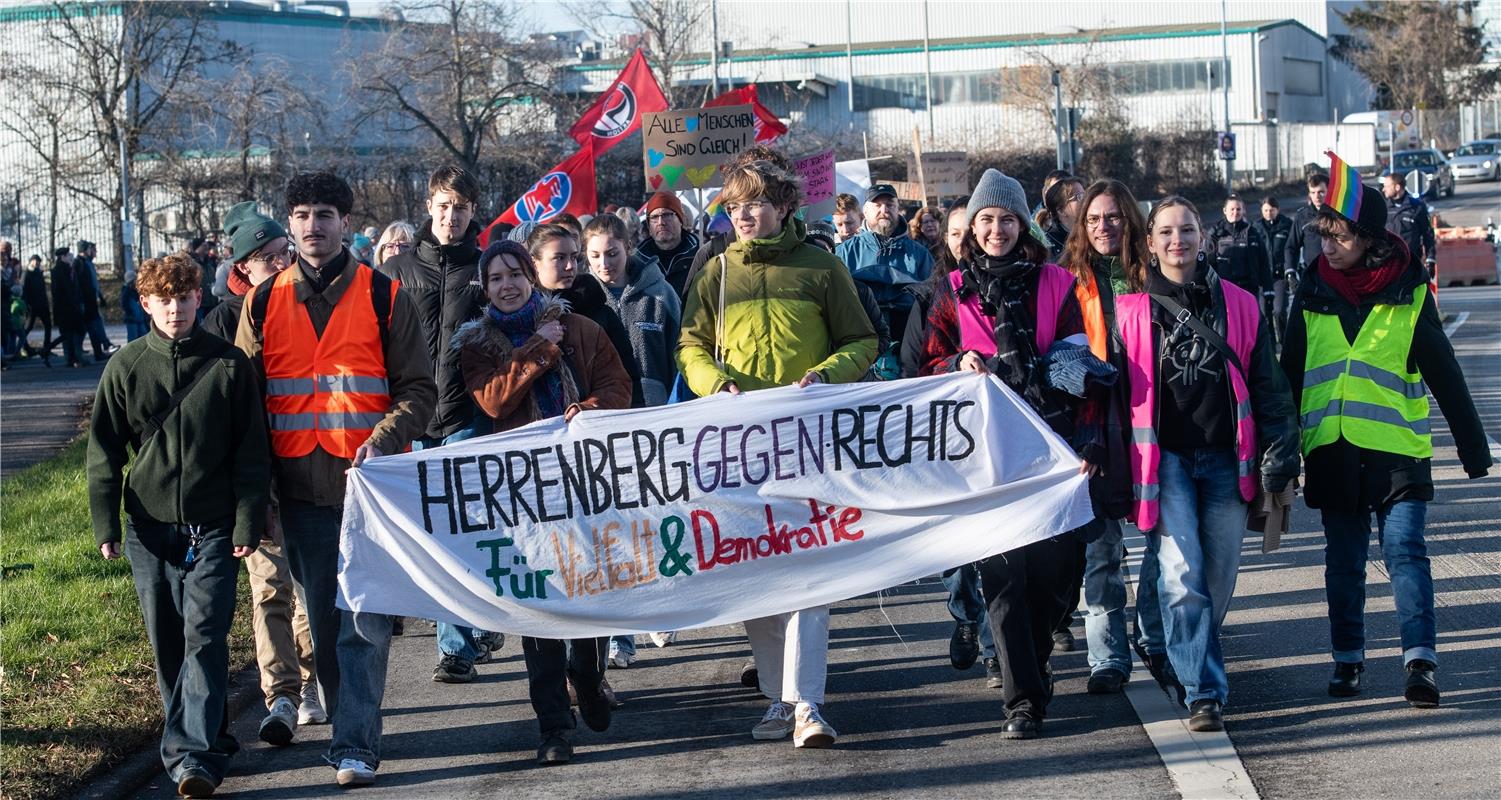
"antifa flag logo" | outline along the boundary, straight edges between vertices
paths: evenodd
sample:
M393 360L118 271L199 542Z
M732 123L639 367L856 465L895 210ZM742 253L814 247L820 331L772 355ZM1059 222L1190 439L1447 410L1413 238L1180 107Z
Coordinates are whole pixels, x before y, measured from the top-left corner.
M615 86L611 97L592 129L592 134L600 138L613 139L625 134L631 127L637 115L637 99L634 91L628 83L622 81Z
M556 171L547 174L536 183L516 204L516 217L522 221L542 222L559 214L567 207L572 194L572 180L567 172Z

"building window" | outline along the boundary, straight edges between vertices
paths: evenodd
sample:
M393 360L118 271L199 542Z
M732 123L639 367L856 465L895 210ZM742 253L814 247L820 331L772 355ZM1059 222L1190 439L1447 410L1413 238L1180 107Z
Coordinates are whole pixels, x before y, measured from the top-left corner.
M856 78L854 82L854 107L858 112L881 108L921 109L926 107L926 79L921 73L911 75L865 76ZM991 71L960 73L934 73L932 79L934 105L970 103L1000 103L1001 91L997 74Z
M1283 57L1284 93L1291 95L1316 96L1323 96L1323 63L1318 61Z

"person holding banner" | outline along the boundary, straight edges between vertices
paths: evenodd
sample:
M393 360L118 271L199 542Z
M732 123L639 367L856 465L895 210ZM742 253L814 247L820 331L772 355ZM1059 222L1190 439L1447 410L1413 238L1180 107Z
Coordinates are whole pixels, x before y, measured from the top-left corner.
M806 226L792 214L802 205L799 178L790 169L766 159L727 165L720 200L733 225L736 239L690 285L676 360L690 388L701 397L724 391L734 395L767 387L858 382L876 357L877 338L857 295L851 275L839 260L805 241ZM757 740L780 740L791 734L796 747L830 747L838 735L819 710L825 696L829 609L824 606L745 621L755 661L759 690L772 702L751 735Z
M250 290L234 343L249 356L263 380L286 554L297 582L304 588L317 675L334 728L328 756L341 786L372 784L380 761L381 711L392 625L389 615L339 610L336 604L346 473L371 458L403 452L434 418L437 395L415 303L392 279L357 262L341 240L348 232L354 194L346 182L329 172L299 173L288 182L285 193L291 233L298 250L295 264Z
M1275 496L1291 489L1299 470L1297 420L1286 378L1275 362L1271 335L1255 296L1216 275L1201 247L1203 238L1199 213L1189 201L1175 195L1160 201L1146 220L1151 256L1144 292L1116 298L1116 319L1125 350L1130 397L1131 471L1136 501L1129 517L1147 536L1149 553L1159 560L1158 593L1169 660L1185 691L1191 731L1223 731L1223 708L1229 688L1218 634L1234 592L1249 504L1260 489Z
M1077 400L1050 384L1045 358L1057 341L1081 348L1089 344L1079 304L1072 289L1074 276L1047 261L1047 249L1028 231L1026 195L1018 181L994 169L987 169L967 203L966 259L951 274L930 308L924 371L928 374L962 371L995 374L1083 457L1082 471L1091 471L1100 458L1101 443L1095 403ZM979 562L979 580L1003 675L1006 717L1001 736L1010 739L1036 738L1054 691L1049 663L1054 625L1071 609L1077 595L1073 582L1079 540L1096 531L1093 523Z
M1288 321L1281 361L1302 414L1307 506L1321 511L1325 542L1325 578L1333 667L1327 693L1336 697L1359 696L1364 672L1366 571L1373 514L1394 600L1405 679L1403 697L1415 708L1433 708L1440 704L1434 588L1424 536L1427 506L1434 498L1428 391L1437 401L1453 435L1460 463L1471 480L1485 476L1493 462L1487 437L1429 287L1428 273L1389 226L1390 207L1374 188L1363 186L1354 170L1335 157L1326 204L1318 210L1313 226L1322 239L1322 253L1306 274Z
M510 430L544 418L560 416L569 421L582 410L631 407L632 381L605 331L586 317L569 312L566 304L538 287L538 273L527 250L518 243L502 240L489 243L478 263L488 303L482 316L460 327L453 338L468 393L490 422L487 433ZM542 735L536 758L541 766L565 764L573 757L572 734L576 726L568 695L568 681L573 683L584 722L594 731L605 731L610 724L611 708L602 686L606 638L562 640L521 637L532 703Z

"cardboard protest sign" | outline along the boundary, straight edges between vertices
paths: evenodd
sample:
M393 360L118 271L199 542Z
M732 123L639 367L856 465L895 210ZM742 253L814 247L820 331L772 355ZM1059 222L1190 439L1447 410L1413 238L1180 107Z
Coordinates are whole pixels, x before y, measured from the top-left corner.
M805 216L811 219L817 219L832 214L834 209L835 185L835 152L831 149L820 153L799 159L794 162L795 168L803 183L803 205L807 210Z
M927 193L932 196L955 196L968 194L970 190L968 179L968 155L962 151L943 151L941 152L925 152L921 154L922 173ZM909 153L907 157L908 165L908 176L911 181L916 181L919 171L913 154Z
M642 128L646 178L650 191L696 189L722 185L719 165L755 144L755 112L750 104L718 107L667 111L647 114Z
M524 635L569 638L705 627L818 606L910 581L1070 531L1093 519L1086 480L1071 449L1019 397L991 375L961 374L889 382L776 388L735 396L720 394L671 407L581 413L568 423L558 416L511 431L431 449L372 459L349 472L340 546L339 607L360 611L411 616Z

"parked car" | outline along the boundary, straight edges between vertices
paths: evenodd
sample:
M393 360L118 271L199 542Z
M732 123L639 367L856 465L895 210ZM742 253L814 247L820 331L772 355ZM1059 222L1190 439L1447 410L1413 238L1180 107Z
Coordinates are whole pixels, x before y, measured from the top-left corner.
M1455 180L1501 180L1501 139L1471 141L1462 146L1450 157L1449 164Z
M1434 149L1427 148L1423 149L1397 151L1393 156L1394 170L1401 172L1422 174L1418 184L1422 189L1421 196L1435 198L1443 196L1453 196L1455 191L1454 176L1442 153ZM1408 187L1414 186L1410 177Z

